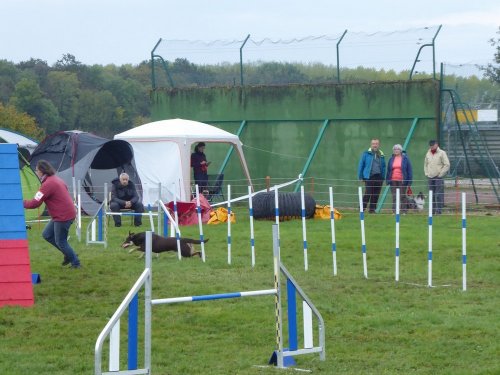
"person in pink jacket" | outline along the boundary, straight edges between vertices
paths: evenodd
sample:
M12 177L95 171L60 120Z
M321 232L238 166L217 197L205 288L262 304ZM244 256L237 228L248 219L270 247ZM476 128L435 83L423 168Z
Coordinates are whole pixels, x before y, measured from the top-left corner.
M38 160L35 172L41 182L41 186L32 200L24 200L23 204L25 209L33 209L38 207L45 203L51 219L45 228L42 234L43 238L64 254L63 267L71 263L71 268L80 268L80 262L78 257L68 242L68 236L69 230L76 216L76 211L67 187L63 180L57 176L55 170L50 163L44 160Z

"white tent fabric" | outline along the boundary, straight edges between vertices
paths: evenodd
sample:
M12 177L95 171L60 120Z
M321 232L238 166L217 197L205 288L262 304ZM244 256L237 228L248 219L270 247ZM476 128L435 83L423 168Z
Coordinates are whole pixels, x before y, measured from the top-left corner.
M137 171L141 180L143 191L143 202L146 206L149 204L153 205L160 196L165 201L173 200L174 196L180 201L189 201L191 197L191 173L190 160L192 145L199 142L212 143L227 143L232 145L240 160L243 172L251 185L251 181L242 148L242 144L237 136L213 126L195 121L180 119L171 119L152 122L115 135L114 139L124 140L130 143L133 147L136 166ZM161 183L161 195L158 189Z
M14 131L5 129L0 129L0 139L4 139L8 143L18 144L19 147L26 148L31 154L36 147L37 147L38 143L29 138Z

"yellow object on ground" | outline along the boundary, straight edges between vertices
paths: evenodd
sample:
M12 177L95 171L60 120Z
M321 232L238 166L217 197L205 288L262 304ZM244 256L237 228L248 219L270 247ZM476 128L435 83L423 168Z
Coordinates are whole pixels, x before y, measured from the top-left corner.
M320 205L316 205L315 210L314 219L330 219L330 206L328 205L323 205L325 206ZM334 219L336 220L340 220L343 216L338 210L334 208Z
M208 224L213 224L213 225L227 222L228 218L228 211L225 207L220 207L215 210L210 212L210 220L209 218ZM231 223L235 223L236 220L234 212L231 212L231 219L230 217Z

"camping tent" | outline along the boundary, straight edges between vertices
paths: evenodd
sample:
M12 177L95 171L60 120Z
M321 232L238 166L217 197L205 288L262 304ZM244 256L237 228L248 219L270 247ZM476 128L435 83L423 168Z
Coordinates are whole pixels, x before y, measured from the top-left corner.
M143 203L153 205L159 196L159 186L161 182L161 196L163 200L170 201L174 196L181 201L191 201L191 179L190 156L193 144L202 141L208 143L226 143L232 145L239 157L242 169L249 183L251 184L250 177L242 149L242 144L237 136L213 126L195 121L179 119L171 119L152 122L115 135L114 139L127 140L134 148L135 160L143 189Z
M29 159L31 154L38 144L37 142L19 133L6 129L0 129L0 143L10 143L18 145L19 163L21 182L23 195L23 199L32 199L37 191L40 185L39 179L29 167L27 162ZM38 214L43 212L43 206L38 210L25 210L25 218L28 220L33 220L38 218Z
M63 179L70 190L73 190L73 183L80 181L81 202L83 211L90 215L94 215L104 199L104 184L109 183L123 171L129 174L130 178L137 186L140 194L141 187L139 178L136 172L133 160L133 151L131 145L125 141L105 139L92 134L74 130L58 132L46 137L32 153L30 163L32 168L35 168L37 161L43 159L49 161L57 171L57 175Z

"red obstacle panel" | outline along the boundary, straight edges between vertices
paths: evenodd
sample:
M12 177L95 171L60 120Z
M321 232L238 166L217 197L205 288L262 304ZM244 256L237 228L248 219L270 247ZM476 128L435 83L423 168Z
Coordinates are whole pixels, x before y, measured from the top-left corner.
M34 303L34 298L28 246L28 240L0 240L0 306L9 305L32 306Z

